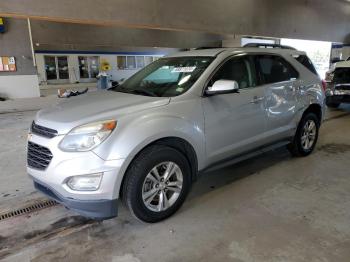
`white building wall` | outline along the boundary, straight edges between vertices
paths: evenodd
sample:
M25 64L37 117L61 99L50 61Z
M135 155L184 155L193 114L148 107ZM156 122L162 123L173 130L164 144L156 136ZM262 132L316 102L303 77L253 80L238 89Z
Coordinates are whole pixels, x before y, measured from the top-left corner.
M100 65L103 61L107 61L111 65L111 70L106 72L111 75L113 80L118 81L122 79L126 79L137 72L141 68L133 69L127 69L123 70L119 69L118 70L117 59L118 54L64 54L60 53L58 54L52 53L46 54L42 53L38 53L34 56L36 56L38 75L39 79L39 83L46 83L46 78L44 57L45 55L52 56L68 56L69 83L86 82L93 82L97 80L93 79L80 79L78 56L82 56L86 57L93 56L98 56ZM159 57L162 55L148 55L155 57ZM144 55L130 55L133 56L146 56ZM120 56L127 56L129 55L120 54Z
M101 55L100 58L100 63L104 60L108 61L111 66L111 70L106 72L111 75L113 80L118 81L119 81L122 79L126 79L133 75L134 74L141 69L130 69L122 70L118 69L117 60L117 55Z
M71 83L75 83L80 81L79 70L79 68L78 55L69 55L68 58L68 62L69 78L69 82Z
M11 99L21 98L38 97L40 96L40 92L38 86L39 85L38 80L38 75L7 75L5 76L0 76L0 96L4 96Z

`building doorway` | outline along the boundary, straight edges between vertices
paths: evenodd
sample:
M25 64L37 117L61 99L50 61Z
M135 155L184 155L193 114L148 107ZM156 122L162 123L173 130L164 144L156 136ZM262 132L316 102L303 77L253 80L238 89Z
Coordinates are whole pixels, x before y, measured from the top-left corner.
M48 83L53 83L51 84L58 83L67 83L70 81L69 80L68 60L67 56L44 56L45 65L46 79Z
M92 82L96 81L96 78L99 73L99 57L97 56L79 56L78 59L79 66L79 70L80 82Z

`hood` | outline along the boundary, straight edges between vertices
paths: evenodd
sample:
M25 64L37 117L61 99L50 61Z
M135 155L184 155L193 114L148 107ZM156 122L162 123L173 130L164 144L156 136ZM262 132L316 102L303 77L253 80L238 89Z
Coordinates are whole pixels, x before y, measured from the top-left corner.
M338 62L335 64L335 68L350 68L350 61L341 61L343 62Z
M71 130L72 128L82 124L105 119L116 119L123 115L151 108L167 105L171 98L163 97L153 97L138 95L109 91L97 91L74 97L63 99L53 106L41 110L37 113L35 122L40 125L58 130L59 134L64 134Z

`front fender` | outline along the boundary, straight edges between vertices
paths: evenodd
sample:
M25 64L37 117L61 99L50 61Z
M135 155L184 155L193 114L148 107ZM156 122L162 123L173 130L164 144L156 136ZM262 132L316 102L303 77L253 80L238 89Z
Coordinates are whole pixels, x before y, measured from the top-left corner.
M102 158L107 160L124 159L123 163L119 170L114 187L114 195L119 197L123 179L128 167L137 154L148 145L162 138L173 137L182 138L192 145L197 156L198 164L199 169L204 163L204 154L205 150L203 129L190 122L178 117L162 116L164 117L151 118L143 117L130 123L124 128L117 129L115 133L106 142L104 146L95 151L96 154Z
M144 148L153 142L163 138L172 137L180 138L186 140L194 149L197 156L199 167L204 161L205 153L204 132L202 126L194 121L181 117L165 115L159 116L154 116L153 114L148 116L141 116L131 121L125 120L118 121L116 130L113 133L101 146L96 148L94 151L97 155L106 160L125 159L127 163L130 163L133 158Z

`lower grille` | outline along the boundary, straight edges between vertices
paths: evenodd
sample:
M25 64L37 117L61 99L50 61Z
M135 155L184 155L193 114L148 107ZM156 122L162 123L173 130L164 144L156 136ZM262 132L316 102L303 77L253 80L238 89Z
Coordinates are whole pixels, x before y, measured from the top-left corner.
M28 142L27 161L28 166L37 169L41 170L45 170L49 164L53 156L51 152L48 148L41 146L32 142Z

